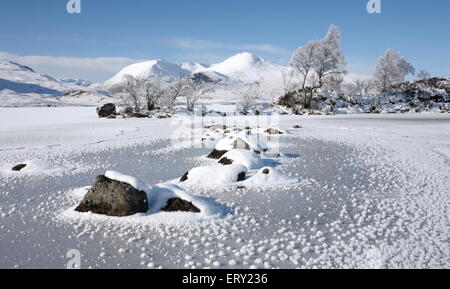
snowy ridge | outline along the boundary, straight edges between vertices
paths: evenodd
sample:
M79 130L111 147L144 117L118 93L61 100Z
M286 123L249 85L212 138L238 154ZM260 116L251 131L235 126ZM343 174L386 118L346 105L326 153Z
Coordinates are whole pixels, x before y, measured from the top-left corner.
M185 76L191 74L191 71L183 69L180 65L175 64L171 63L161 60L152 60L133 64L128 66L123 69L111 79L105 82L106 85L112 85L119 84L125 80L125 76L129 75L139 79L146 79L159 76L168 78L172 80L176 79L178 77Z

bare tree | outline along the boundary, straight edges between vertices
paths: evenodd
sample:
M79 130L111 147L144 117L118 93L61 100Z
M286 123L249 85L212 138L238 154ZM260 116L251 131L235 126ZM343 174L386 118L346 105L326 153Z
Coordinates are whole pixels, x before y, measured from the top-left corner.
M166 107L169 108L173 107L177 98L183 96L185 92L186 84L185 85L186 80L185 78L179 77L177 79L166 88L166 92L164 96L160 101L161 105Z
M193 111L196 103L200 98L214 91L214 89L211 83L206 82L197 80L193 80L193 79L189 77L184 79L183 90L183 96L185 97L187 110L192 111Z
M431 76L427 71L423 70L422 70L418 72L417 77L418 80L425 80L431 78Z
M167 93L167 80L164 78L159 76L146 80L143 84L145 92L146 108L149 111L154 110L157 104L163 99L164 99Z
M415 70L413 66L403 57L390 48L386 51L384 55L380 57L379 61L375 69L374 76L376 80L378 90L382 93L387 92L390 87L395 84L403 82L408 74L414 74Z
M353 99L355 97L369 98L373 96L375 93L375 82L373 79L369 78L361 77L359 77L354 79L351 83L347 83L344 87L345 87L345 94L349 99Z
M130 75L127 75L123 78L125 78L124 83L124 90L125 96L124 101L126 105L132 108L136 112L140 112L141 110L141 93L142 85L141 87L142 82L136 78Z
M323 39L319 40L310 41L303 47L298 48L292 57L289 66L296 71L298 86L296 94L302 95L304 107L309 108L313 97L316 91L326 85L330 87L334 87L342 82L342 76L345 72L345 60L340 47L341 34L339 29L336 26L332 25Z
M245 113L243 114L247 114L252 107L256 104L256 100L259 98L261 91L261 86L260 82L255 82L250 84L243 89L242 89L240 97L239 109L243 111Z

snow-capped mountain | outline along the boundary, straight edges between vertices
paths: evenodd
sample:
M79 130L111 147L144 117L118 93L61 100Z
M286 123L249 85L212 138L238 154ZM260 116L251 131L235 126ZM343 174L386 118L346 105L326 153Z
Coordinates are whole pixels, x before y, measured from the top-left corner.
M0 60L0 106L33 106L52 105L56 106L63 105L72 105L100 103L106 101L110 98L109 94L90 86L89 82L85 81L65 79L61 80L45 75L40 74L31 68L8 60Z
M92 83L92 82L86 80L78 79L64 78L60 78L59 81L66 84L79 85L77 86L87 87L93 84Z
M142 79L147 79L156 76L162 76L170 79L174 79L180 76L193 75L198 74L207 76L211 80L218 82L228 81L234 83L251 83L256 81L267 82L280 80L283 66L269 60L257 56L250 53L244 52L231 57L222 62L210 66L204 64L193 62L186 62L179 65L161 60L152 60L138 63L127 66L112 78L105 82L106 86L116 85L124 81L126 75L130 75Z
M241 81L246 83L258 81L263 81L281 77L282 66L276 63L257 56L247 52L243 52L231 57L220 63L212 65L204 71L214 71L235 80Z
M147 61L133 64L126 67L113 77L105 82L106 85L112 85L119 84L125 80L125 75L130 75L136 78L143 79L147 79L156 76L161 76L166 77L170 79L176 79L177 77L189 75L193 72L182 68L180 65L171 63L161 60L151 60Z
M52 94L57 95L59 90L60 91L64 90L65 85L56 79L46 75L42 75L36 72L32 68L7 60L0 60L0 90L6 90L6 89L19 92L28 92Z
M204 64L193 62L184 62L186 63L182 63L181 66L184 69L190 71L193 73L194 73L198 72L203 71L209 67L209 66Z

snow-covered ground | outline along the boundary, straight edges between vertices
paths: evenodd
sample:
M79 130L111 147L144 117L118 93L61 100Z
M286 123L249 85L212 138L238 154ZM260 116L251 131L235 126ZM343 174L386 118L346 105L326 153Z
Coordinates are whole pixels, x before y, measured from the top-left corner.
M236 166L248 166L250 177L239 186L222 183L213 187L199 183L172 184L194 167L218 167L217 161L204 158L212 149L198 144L199 139L180 141L180 127L191 118L158 119L98 119L93 107L62 107L58 108L0 108L0 268L64 268L68 262L67 253L71 248L81 251L81 268L408 268L450 268L449 232L450 180L450 116L445 114L311 116L280 116L278 126L286 134L269 137L268 146L279 149L279 155L273 150L261 155L261 159L236 153L229 156L240 160ZM135 177L150 187L149 196L184 196L206 210L208 214L196 217L189 213L162 213L122 218L101 217L88 213L75 213L71 208L77 205L97 176L108 171L115 171ZM252 124L250 116L200 120L206 122ZM22 162L29 166L21 172L13 172L9 169ZM266 166L272 173L266 176L260 171ZM222 132L212 132L209 137L215 138ZM292 129L297 124L303 128Z

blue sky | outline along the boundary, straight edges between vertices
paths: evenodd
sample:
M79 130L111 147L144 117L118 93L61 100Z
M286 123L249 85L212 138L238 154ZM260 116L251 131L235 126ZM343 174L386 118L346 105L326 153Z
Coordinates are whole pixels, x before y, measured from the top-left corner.
M163 59L174 62L195 61L206 63L218 62L239 52L246 51L286 64L295 49L310 40L322 38L330 24L340 26L343 37L342 44L350 72L366 74L371 72L378 58L390 46L406 57L418 70L424 69L437 76L450 76L450 0L382 0L382 14L368 14L366 8L367 0L276 0L191 0L167 0L163 1L149 0L82 0L82 13L78 15L66 13L66 0L1 0L0 5L0 58L9 58L31 66L40 72L62 77L77 77L100 81L112 76L116 70L132 62L147 59Z

